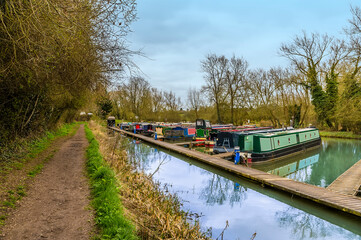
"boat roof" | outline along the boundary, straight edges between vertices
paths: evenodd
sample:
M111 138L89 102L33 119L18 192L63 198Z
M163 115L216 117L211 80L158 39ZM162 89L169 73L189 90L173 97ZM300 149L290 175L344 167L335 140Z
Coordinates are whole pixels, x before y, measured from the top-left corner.
M271 134L277 132L287 131L294 130L294 128L292 127L287 127L287 128L269 129L263 129L259 130L251 129L248 131L247 130L238 132L231 132L232 134L243 135L247 135L264 134Z
M264 133L259 133L258 135L268 136L281 135L286 135L296 133L307 132L315 130L319 130L315 128L303 128L301 129L295 129L283 131L270 132Z

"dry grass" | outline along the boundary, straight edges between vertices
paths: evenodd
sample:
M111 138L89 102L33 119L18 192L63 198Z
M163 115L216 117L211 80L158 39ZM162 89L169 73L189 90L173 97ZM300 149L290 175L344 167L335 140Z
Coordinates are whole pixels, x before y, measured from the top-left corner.
M127 153L121 146L120 136L117 133L115 137L109 138L106 132L108 130L92 121L89 126L99 143L100 147L100 151L104 158L115 171L120 186L119 191L123 204L126 209L125 214L136 224L138 235L141 239L209 239L208 234L202 232L197 221L191 224L187 220L187 213L181 210L181 204L176 197L161 190L159 183L155 183L149 176L141 172L135 171L135 167L129 163Z

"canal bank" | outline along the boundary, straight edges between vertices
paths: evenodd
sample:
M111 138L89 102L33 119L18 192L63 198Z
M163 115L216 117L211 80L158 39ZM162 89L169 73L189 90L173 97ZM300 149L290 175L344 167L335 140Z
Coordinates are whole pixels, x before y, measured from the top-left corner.
M323 137L337 138L344 139L354 139L361 140L361 135L359 134L355 134L352 132L333 131L320 131L320 136Z
M264 187L204 163L164 149L136 141L131 141L130 146L132 150L130 155L136 155L140 166L147 173L151 175L163 185L168 185L168 191L176 193L182 201L183 208L200 215L200 222L203 228L212 228L212 235L215 239L221 234L227 222L229 226L224 233L224 239L249 239L252 234L257 233L256 239L334 239L361 239L360 224L360 218L334 211L295 196L291 196L287 193Z
M107 166L111 167L115 174L117 189L117 194L120 198L124 207L124 213L136 226L137 236L141 239L210 239L205 231L200 231L199 225L196 221L188 222L188 214L180 208L180 203L176 196L164 191L160 191L160 185L151 178L140 171L136 171L137 164L131 158L138 154L127 153L124 148L127 144L127 138L123 138L118 134L107 134L107 129L103 127L92 121L88 124L99 144L99 150ZM101 181L103 178L101 172L104 172L103 167L95 167L101 173L96 177ZM111 226L115 225L110 221L106 221ZM109 194L106 188L103 194ZM108 208L101 209L107 211Z
M110 128L113 130L142 140L152 144L184 155L198 160L236 175L258 183L263 186L267 186L302 198L307 199L324 206L360 217L361 217L361 200L357 197L344 195L319 187L295 181L291 179L281 177L273 175L257 170L234 164L228 161L212 156L180 147L169 143L157 141L151 138L121 130L117 128Z

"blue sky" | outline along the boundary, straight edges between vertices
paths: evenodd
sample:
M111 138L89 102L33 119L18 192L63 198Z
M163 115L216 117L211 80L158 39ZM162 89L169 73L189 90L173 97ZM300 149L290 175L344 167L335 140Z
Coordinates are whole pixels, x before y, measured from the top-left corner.
M138 20L132 24L132 32L128 37L133 50L141 49L147 58L137 56L133 59L143 73L143 77L153 86L161 90L171 90L185 102L188 89L193 88L199 89L204 84L203 75L200 64L207 54L214 53L221 55L243 57L248 61L250 69L261 68L267 69L274 66L288 66L288 61L279 56L279 48L282 42L290 42L295 35L301 34L303 30L309 33L316 32L344 38L343 29L348 26L348 20L351 19L350 6L361 6L356 0L255 0L226 0L222 1L210 0L138 0Z

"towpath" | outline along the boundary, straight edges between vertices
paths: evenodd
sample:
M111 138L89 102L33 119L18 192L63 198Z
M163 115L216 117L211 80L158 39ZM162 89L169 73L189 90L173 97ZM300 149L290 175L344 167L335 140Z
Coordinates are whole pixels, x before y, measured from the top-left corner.
M85 175L85 149L88 143L85 137L84 126L82 125L74 136L63 143L60 149L48 163L44 167L42 173L38 175L24 198L11 216L7 220L0 236L0 240L37 239L90 239L93 229L93 220L92 213L89 206L90 202L89 197L90 195L88 181Z

